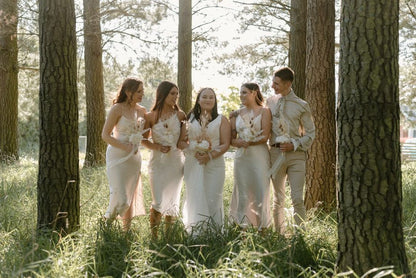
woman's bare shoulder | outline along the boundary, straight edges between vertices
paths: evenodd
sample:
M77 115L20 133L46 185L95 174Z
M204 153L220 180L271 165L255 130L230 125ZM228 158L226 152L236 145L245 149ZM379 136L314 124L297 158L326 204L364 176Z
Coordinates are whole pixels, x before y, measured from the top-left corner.
M144 116L147 112L146 108L143 106L139 104L138 105L137 103L135 108L138 113L143 115Z
M153 123L155 121L157 113L155 112L157 111L150 111L146 113L145 112L145 117L146 121L152 122Z
M240 115L241 112L244 111L245 108L244 107L236 110L231 111L229 115L229 118L238 117L236 116Z
M271 111L269 107L262 107L261 109L261 113L270 113L270 111Z
M186 120L186 114L181 110L180 109L177 113L178 119L181 121Z
M123 110L123 105L120 103L116 103L112 105L109 111L109 114L114 114L121 115Z

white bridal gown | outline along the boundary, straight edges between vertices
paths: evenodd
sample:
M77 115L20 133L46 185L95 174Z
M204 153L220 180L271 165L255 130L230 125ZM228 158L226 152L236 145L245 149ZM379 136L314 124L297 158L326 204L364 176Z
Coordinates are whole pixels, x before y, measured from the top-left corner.
M152 208L157 211L165 215L175 216L179 216L179 205L181 188L183 177L183 155L181 150L176 147L180 134L181 125L176 113L166 120L157 122L152 128L152 139L154 143L158 143L167 146L171 146L171 150L167 153L163 153L157 150L152 150L148 167L149 173L149 178L152 194Z
M223 224L223 188L225 177L225 161L222 155L211 160L205 165L200 165L194 156L196 150L188 149L186 153L184 172L184 178L186 190L186 198L183 209L183 221L187 231L194 234L198 234L200 228L205 227L209 223L221 228ZM220 128L222 116L218 114L218 117L209 123L207 127L207 134L211 142L211 150L215 150L220 144ZM188 138L190 142L195 141L201 133L201 126L197 119L189 122L188 131ZM193 228L197 225L197 229Z
M140 180L141 172L141 155L137 145L132 152L129 153L121 149L108 145L106 155L107 174L110 190L109 204L105 216L107 218L114 218L118 216L123 216L131 205L133 212L133 217L139 215L144 215L145 213L143 202L142 188ZM128 142L131 134L135 133L137 122L127 118L122 115L113 130L113 136L117 139L123 142Z
M234 162L234 186L230 208L230 215L233 221L244 228L250 225L257 227L260 231L264 227L268 227L271 221L270 214L270 176L268 173L270 166L270 157L267 145L265 144L254 145L244 148L238 148ZM237 133L243 132L246 125L239 114L236 120L236 127ZM253 126L256 131L261 131L261 113L253 119Z

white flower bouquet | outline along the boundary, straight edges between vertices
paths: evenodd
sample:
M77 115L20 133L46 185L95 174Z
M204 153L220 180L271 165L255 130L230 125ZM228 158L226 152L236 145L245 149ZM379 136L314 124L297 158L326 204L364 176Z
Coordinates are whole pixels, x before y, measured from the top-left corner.
M139 145L141 142L143 138L143 136L141 132L139 132L137 133L131 134L129 138L129 142L133 144L134 145Z
M199 141L197 140L191 140L189 146L189 147L191 150L195 150L197 152L205 153L211 150L211 145L210 141L204 139Z
M117 160L107 163L107 168L111 168L125 162L126 161L133 155L137 154L140 144L143 139L143 134L149 130L149 129L144 130L144 124L145 120L141 117L140 116L135 124L130 126L130 134L127 141L133 145L133 147L129 154Z
M262 129L257 129L254 123L255 116L254 118L253 112L242 115L241 116L244 124L243 126L239 128L238 133L239 137L245 141L248 142L255 142L259 141L264 138L264 135L262 135L263 131Z
M143 118L139 117L137 121L137 125L134 127L133 131L130 135L129 138L129 142L133 144L135 146L139 146L141 142L143 139L143 134L149 130L149 129L144 130L144 124L145 120Z
M175 139L174 132L169 124L167 122L163 124L163 129L162 134L163 134L160 139L159 143L164 146L169 146L173 149L176 149L176 143L177 143Z
M207 133L208 126L209 122L209 115L205 113L206 114L201 115L201 133L199 137L197 139L196 151L200 152L205 153L209 152L211 149L211 140Z
M189 143L189 149L198 152L202 153L206 153L210 151L212 146L211 140L207 133L208 125L209 121L208 117L206 114L202 115L201 116L201 126L196 131L194 127L192 130L188 129L189 133L192 134Z

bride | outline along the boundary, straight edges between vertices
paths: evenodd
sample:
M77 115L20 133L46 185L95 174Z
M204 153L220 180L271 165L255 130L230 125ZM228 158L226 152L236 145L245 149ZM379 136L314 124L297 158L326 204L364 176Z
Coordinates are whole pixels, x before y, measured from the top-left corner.
M212 88L203 88L198 93L195 104L188 116L188 124L181 129L187 129L187 133L183 131L179 143L180 148L184 149L185 154L184 175L184 180L186 188L186 198L183 209L183 221L188 232L195 235L200 232L199 228L204 227L208 223L221 227L223 223L223 188L225 177L225 163L223 155L229 148L231 135L230 125L227 118L218 114L217 107L217 101L215 93Z
M144 91L143 86L143 82L134 78L127 78L123 83L117 94L116 99L113 100L113 105L110 110L102 131L102 138L108 145L106 155L106 162L107 174L110 190L110 198L105 217L111 223L118 215L123 221L123 229L127 231L130 227L132 217L145 214L140 178L141 174L141 156L138 148L141 140L141 135L144 124L144 117L146 110L143 106L139 105L143 97Z

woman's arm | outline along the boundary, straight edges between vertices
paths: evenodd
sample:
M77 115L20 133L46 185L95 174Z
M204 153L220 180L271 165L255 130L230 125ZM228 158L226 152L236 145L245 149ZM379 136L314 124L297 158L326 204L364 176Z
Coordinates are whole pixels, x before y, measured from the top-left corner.
M151 133L151 128L153 127L154 123L155 112L151 111L152 112L149 112L144 115L145 123L145 129L150 129L145 133L143 135L144 140L142 140L142 145L149 149L153 150L157 150L161 151L161 145L157 143L155 143L149 140Z
M121 108L120 106L116 104L110 110L106 120L104 124L101 136L104 141L112 146L127 151L125 152L129 152L133 149L133 145L129 143L124 143L118 140L112 136L112 132L115 126L119 120L122 114L121 113Z
M229 122L227 118L223 116L220 117L222 117L221 121L220 132L220 145L215 149L217 150L213 150L210 152L213 159L219 156L220 156L226 152L229 148L231 140L231 127Z
M182 150L186 149L189 145L187 133L186 124L186 116L184 112L180 111L180 114L178 114L178 117L181 122L181 129L179 138L177 144L177 148L181 149Z
M233 111L230 115L231 135L231 144L233 147L242 148L240 147L246 148L249 146L249 142L247 142L244 140L240 138L237 138L237 133L238 135L236 128L236 119L238 115L242 109L239 110L235 111Z
M230 114L230 119L229 119L231 130L231 142L230 142L232 146L237 147L235 141L237 137L236 124L236 117Z

